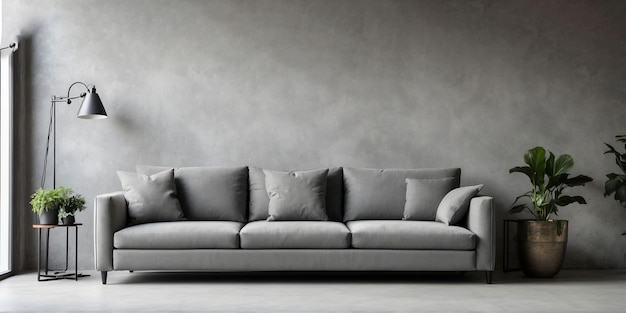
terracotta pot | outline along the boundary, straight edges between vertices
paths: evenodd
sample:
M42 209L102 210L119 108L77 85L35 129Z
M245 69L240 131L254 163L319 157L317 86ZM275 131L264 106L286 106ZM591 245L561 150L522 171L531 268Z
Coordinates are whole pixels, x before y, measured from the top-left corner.
M39 223L42 225L57 225L58 223L58 209L51 209L41 213L39 216Z
M567 244L568 232L568 221L564 220L558 221L538 221L528 220L528 221L518 221L517 239L518 243L518 252L520 260L520 267L525 275L531 277L538 277L549 278L555 276L560 271L564 258ZM558 233L557 224L560 222L562 229L561 235Z

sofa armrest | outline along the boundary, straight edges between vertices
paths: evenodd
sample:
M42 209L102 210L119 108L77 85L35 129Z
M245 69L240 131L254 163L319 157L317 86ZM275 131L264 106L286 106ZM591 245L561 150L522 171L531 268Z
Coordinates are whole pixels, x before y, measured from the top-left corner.
M101 271L106 271L113 270L113 236L115 232L123 228L127 225L127 207L123 192L115 192L96 196L94 202L94 231L95 249L94 253L95 265L96 270Z
M493 271L495 268L495 253L496 247L495 224L495 214L493 206L493 198L486 196L480 196L472 199L470 203L467 224L467 228L477 236L476 251L476 270Z

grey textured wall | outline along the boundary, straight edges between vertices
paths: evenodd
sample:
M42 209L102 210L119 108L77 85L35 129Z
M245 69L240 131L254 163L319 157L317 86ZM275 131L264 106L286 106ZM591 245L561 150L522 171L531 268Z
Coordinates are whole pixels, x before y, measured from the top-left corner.
M572 220L566 267L624 268L626 210L602 196L605 173L615 169L611 158L603 155L603 143L626 131L626 1L30 1L4 0L3 14L3 40L20 37L21 87L18 146L24 162L19 174L18 205L26 210L29 193L38 186L51 94L62 95L74 80L96 84L111 118L92 122L74 118L79 104L58 108L58 181L91 199L96 195L120 189L115 170L132 170L137 163L168 165L252 165L278 169L304 169L332 166L375 167L463 167L463 184L485 183L484 193L495 196L500 221L514 198L529 188L525 177L507 174L509 168L521 164L524 151L539 144L559 153L570 153L576 160L575 172L591 175L596 181L578 192L587 198L589 205L564 208L560 217ZM20 256L26 269L34 265L34 232L28 228L33 216L26 213L20 222ZM77 219L85 224L80 239L82 267L92 268L92 206Z

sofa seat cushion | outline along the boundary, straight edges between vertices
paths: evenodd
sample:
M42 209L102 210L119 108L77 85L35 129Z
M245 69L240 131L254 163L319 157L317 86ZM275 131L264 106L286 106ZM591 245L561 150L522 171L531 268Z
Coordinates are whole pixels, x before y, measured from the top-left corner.
M241 247L245 249L340 249L350 247L350 232L344 224L339 222L323 221L255 221L247 224L241 229L240 233Z
M475 248L476 244L476 235L465 228L457 226L448 226L442 223L431 221L400 221L378 220L349 221L347 225L352 234L352 247L363 249L395 249L430 250L471 250Z
M178 222L172 222L150 223L128 227L118 231L114 235L114 247L118 249L235 249L239 248L239 232L244 224L238 222L220 221L180 221Z

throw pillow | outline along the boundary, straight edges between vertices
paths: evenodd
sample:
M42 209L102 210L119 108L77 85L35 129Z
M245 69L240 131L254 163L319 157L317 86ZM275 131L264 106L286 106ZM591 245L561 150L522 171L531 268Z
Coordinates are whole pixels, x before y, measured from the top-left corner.
M243 222L247 221L248 169L244 165L235 167L180 167L174 168L174 174L177 193L186 220L210 220ZM172 168L166 167L143 165L136 165L136 171L141 174L150 175Z
M403 220L411 220L434 221L436 217L438 205L447 193L454 189L456 184L457 179L453 177L448 178L434 179L422 179L406 178L406 200L404 209Z
M460 222L463 217L467 214L469 207L470 200L482 189L483 185L461 187L450 191L442 200L437 209L436 221L444 223L447 225L456 224Z
M406 178L429 179L436 179L452 177L456 179L455 187L459 187L461 170L457 168L427 169L371 169L343 168L344 184L344 221L363 220L401 220L404 212L406 193Z
M137 224L153 222L172 221L180 220L184 218L177 195L174 179L174 170L171 169L151 176L127 172L118 171L117 174L121 182L125 198L128 204L128 213L131 224Z
M317 220L326 221L328 218L325 207L326 197L326 188L328 169L318 170L294 172L284 172L264 170L265 178L266 190L270 199L268 210L269 216L267 221L288 220Z
M268 210L270 200L267 193L265 182L265 176L262 168L253 167L249 167L249 221L267 220L269 215ZM343 199L344 192L343 171L342 167L328 168L326 188L326 202L325 206L327 215L330 221L343 221ZM184 202L181 202L184 211Z

